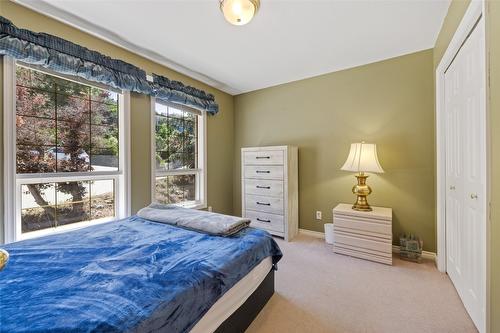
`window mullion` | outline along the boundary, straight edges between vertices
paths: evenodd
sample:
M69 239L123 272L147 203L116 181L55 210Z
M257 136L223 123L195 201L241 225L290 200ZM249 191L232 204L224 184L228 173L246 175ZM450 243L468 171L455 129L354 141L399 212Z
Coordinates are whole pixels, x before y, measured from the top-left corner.
M20 180L33 181L40 181L38 182L50 181L54 179L59 179L66 180L77 179L98 178L102 179L108 177L113 177L122 175L122 172L118 171L109 171L111 172L103 171L98 172L78 172L56 173L48 173L44 174L38 173L28 174L30 173L20 174L16 174L16 179Z
M56 153L55 158L55 168L56 174L59 170L58 151L59 147L58 132L58 94L57 83L54 83L54 95L55 101L54 99L54 104L55 110L54 108L55 116L55 145L56 149L55 152Z
M3 107L4 145L5 149L4 154L4 209L5 209L3 218L4 222L4 240L6 243L15 241L17 237L21 232L20 218L17 212L18 199L17 192L17 188L15 180L16 168L16 74L16 67L14 59L5 55L3 58Z
M54 198L54 208L55 206L54 213L54 228L57 228L58 224L58 188L58 184L56 181L54 184L54 191L55 189ZM57 144L57 141L56 142Z
M92 158L93 160L93 155L92 151L93 147L92 126L92 105L91 94L92 92L90 88L89 90L89 94L88 98L89 108L88 110L89 114L89 159L89 171L92 167L93 165Z

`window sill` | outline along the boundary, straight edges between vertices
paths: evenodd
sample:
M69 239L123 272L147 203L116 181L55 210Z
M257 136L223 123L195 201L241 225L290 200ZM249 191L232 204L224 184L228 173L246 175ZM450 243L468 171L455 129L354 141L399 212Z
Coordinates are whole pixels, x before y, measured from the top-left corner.
M70 224L54 228L50 228L29 232L18 235L15 241L19 241L29 239L36 238L49 235L63 233L92 226L110 222L114 222L120 219L116 217L110 217L108 218L104 218L88 221L84 221Z

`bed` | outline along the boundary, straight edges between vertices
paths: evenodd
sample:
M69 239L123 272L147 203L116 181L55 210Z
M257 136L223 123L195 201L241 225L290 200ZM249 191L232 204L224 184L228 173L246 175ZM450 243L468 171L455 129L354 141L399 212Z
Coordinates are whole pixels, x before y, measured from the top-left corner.
M1 300L0 305L0 325L3 332L235 332L244 330L274 292L274 269L283 254L268 232L251 228L247 228L230 237L213 236L132 216L126 219L59 234L14 243L3 246L10 252L10 262L0 274Z

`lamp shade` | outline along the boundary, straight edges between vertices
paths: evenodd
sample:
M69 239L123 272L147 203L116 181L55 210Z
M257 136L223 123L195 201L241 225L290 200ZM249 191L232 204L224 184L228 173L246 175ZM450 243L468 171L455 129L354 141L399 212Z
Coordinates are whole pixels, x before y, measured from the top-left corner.
M362 172L383 173L384 171L379 163L377 153L376 144L373 144L361 142L362 143L352 143L348 157L341 170L347 171L358 172Z

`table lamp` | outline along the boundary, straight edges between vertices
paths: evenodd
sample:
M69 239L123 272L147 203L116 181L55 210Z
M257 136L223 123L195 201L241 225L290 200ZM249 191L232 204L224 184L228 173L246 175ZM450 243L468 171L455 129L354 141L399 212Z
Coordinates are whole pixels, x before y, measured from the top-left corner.
M353 210L362 211L371 211L372 209L367 201L367 197L372 191L370 187L365 183L368 176L364 172L382 173L384 172L378 160L376 144L362 142L360 143L352 143L348 157L341 169L345 171L357 172L356 178L358 183L352 188L352 192L357 195L357 199L352 208Z

